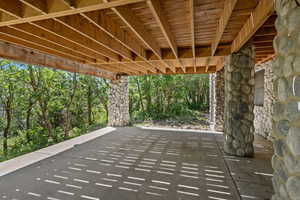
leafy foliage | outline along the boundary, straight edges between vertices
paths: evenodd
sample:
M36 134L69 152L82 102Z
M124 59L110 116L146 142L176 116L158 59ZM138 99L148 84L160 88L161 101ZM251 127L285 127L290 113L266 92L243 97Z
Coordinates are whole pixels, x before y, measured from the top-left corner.
M164 75L154 76L132 77L130 80L130 109L131 119L136 120L140 120L151 119L156 120L190 115L195 111L207 112L209 103L209 88L208 75L198 74L200 75Z
M107 97L106 93L107 87L105 80L99 78L71 73L40 67L19 64L5 60L0 60L0 67L0 133L2 137L0 137L0 161L56 143L82 134L96 127L100 127L105 125L106 119Z

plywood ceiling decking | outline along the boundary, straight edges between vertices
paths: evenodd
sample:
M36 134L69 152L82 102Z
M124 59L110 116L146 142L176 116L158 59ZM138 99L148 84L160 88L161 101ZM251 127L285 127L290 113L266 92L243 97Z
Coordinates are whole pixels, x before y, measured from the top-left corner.
M269 17L273 12L273 0L134 0L0 0L0 35L1 45L10 44L14 44L29 52L25 55L30 55L30 51L51 56L51 58L65 59L79 64L75 66L85 67L89 65L89 70L95 69L104 71L102 73L96 72L98 76L105 74L106 78L116 77L117 74L139 75L152 74L205 73L214 72L222 68L223 57L238 49L252 37L257 53L257 62L261 62L275 53L270 42L275 33L274 24L274 16ZM15 55L11 56L3 53L0 56L28 62L30 59ZM47 62L49 67L59 68L59 64L51 67L51 62ZM80 70L86 72L85 68ZM13 45L8 47L13 49Z

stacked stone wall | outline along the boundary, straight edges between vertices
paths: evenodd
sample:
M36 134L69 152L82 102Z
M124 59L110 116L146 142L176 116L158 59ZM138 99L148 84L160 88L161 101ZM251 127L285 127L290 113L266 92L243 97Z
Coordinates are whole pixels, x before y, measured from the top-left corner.
M224 92L224 83L225 85L224 78L224 68L216 73L210 74L210 126L212 130L220 131L223 132L224 128L224 99L225 101Z
M263 106L254 106L254 122L255 134L261 135L262 136L268 139L271 139L272 126L273 108L274 102L275 100L273 86L273 80L274 78L272 66L273 61L272 60L265 63L254 66L256 71L265 70L264 77L264 99Z
M108 98L108 126L114 126L118 127L125 126L129 125L130 121L129 110L129 103L128 82L128 77L124 76L119 80L115 81L110 81L109 83Z
M224 109L225 93L225 89L224 70L225 72L224 68L223 69L217 72L216 71L215 88L215 97L216 101L215 112L215 119L214 130L219 131L224 131Z
M252 45L247 44L237 52L226 57L225 62L225 123L224 132L225 136L224 149L226 153L239 156L253 156L254 151L253 147L254 133L254 127L253 123L254 117L253 111L254 105L254 64L255 52Z
M214 130L215 120L215 108L216 104L215 89L215 84L216 74L214 73L210 74L209 75L209 113L210 127L213 131Z
M275 75L274 86L274 92L276 97L274 106L273 127L272 133L274 148L274 155L272 159L272 165L274 169L273 183L275 194L272 199L275 200L300 200L300 0L275 0L275 6L276 12L278 16L275 24L277 32L274 42L276 57L273 66L273 71Z

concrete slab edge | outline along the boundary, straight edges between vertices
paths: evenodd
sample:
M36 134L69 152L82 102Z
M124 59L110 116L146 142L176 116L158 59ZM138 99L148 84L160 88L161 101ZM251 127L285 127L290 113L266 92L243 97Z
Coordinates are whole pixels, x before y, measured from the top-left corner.
M187 129L182 129L170 128L154 127L136 126L139 128L149 130L153 130L168 131L173 131L186 132L201 133L206 133L219 134L223 134L223 132L214 131L210 130L203 130Z
M60 153L72 148L76 145L81 144L87 142L116 130L115 128L111 127L105 127L107 128L100 129L86 134L54 145L26 154L23 155L0 163L0 177L32 164Z

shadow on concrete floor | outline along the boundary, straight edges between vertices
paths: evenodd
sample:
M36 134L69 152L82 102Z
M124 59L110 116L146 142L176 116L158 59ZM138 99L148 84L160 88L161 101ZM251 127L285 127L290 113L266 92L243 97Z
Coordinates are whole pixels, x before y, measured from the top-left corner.
M219 134L205 133L195 133L175 131L163 131L145 130L138 128L129 127L127 128L119 128L115 131L86 143L78 145L71 149L50 158L41 161L0 178L0 199L16 200L74 200L78 199L87 200L168 200L192 200L201 199L224 200L247 199L269 199L273 193L271 182L272 169L270 162L272 151L268 143L260 139L256 140L256 156L252 158L241 158L224 155L222 148L223 136Z

